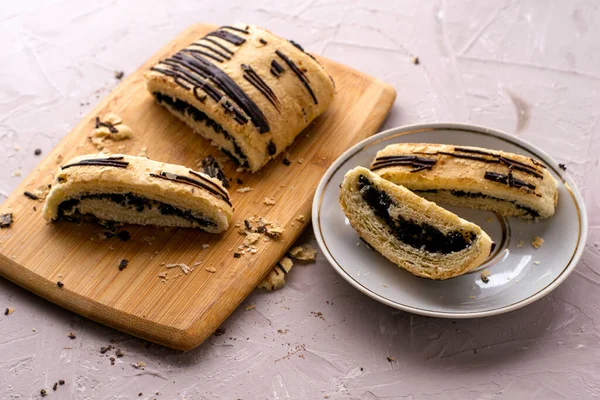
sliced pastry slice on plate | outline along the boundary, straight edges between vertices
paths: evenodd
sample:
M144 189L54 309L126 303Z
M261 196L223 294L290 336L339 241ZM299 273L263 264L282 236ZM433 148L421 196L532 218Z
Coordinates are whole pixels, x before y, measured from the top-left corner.
M398 143L386 147L378 152L371 166L371 170L385 179L408 188L417 194L437 203L488 210L504 216L513 216L527 219L538 218L547 218L553 215L558 199L557 182L542 162L527 156L475 147L438 144Z
M341 186L340 203L349 222L363 240L392 262L418 276L433 279L447 279L463 274L481 265L488 257L492 249L492 240L479 226L469 222L402 187L385 180L363 167L357 167L347 173Z
M159 162L136 156L96 154L76 157L60 167L55 176L55 181L47 197L43 210L43 216L47 221L92 219L100 221L147 225L199 228L212 233L218 233L226 230L232 219L232 207L228 193L219 180L203 173L194 171L183 166Z
M279 37L268 31L253 25L237 24L233 26L224 26L200 38L183 49L156 64L147 74L147 88L157 101L192 128L195 132L208 139L241 166L255 172L287 148L301 131L326 109L334 98L334 83L323 67L297 44Z

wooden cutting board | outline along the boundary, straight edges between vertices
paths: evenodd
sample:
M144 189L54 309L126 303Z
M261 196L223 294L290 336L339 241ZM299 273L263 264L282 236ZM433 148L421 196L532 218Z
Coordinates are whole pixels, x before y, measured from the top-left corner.
M13 212L14 222L10 228L0 230L0 274L19 285L59 305L91 319L156 343L183 350L198 346L233 312L286 252L310 221L311 202L318 182L331 163L347 148L376 132L394 102L395 90L389 85L335 62L319 57L320 61L335 80L338 94L329 109L299 136L289 151L290 166L283 165L281 156L255 175L236 172L232 161L225 164L225 174L233 179L230 190L236 222L255 215L279 222L285 229L280 240L259 241L257 253L234 258L233 254L245 239L234 226L222 235L213 235L190 229L172 229L132 226L124 227L131 235L131 240L123 241L116 237L101 239L98 234L105 230L96 224L63 222L53 225L46 224L41 215L42 203L28 198L23 193L53 182L53 175L61 163L77 155L98 152L88 138L96 116L111 112L118 114L134 133L133 139L114 143L106 148L110 151L136 155L146 146L148 158L171 163L182 164L196 169L198 160L209 154L224 156L153 101L145 87L144 72L157 61L187 45L216 27L207 25L195 25L181 34L124 81L68 134L11 195L0 208L0 213ZM165 264L184 263L190 266L201 261L187 276L178 269L166 269ZM130 260L127 268L119 272L118 264L123 259ZM263 204L266 196L276 199L275 205ZM237 189L248 186L254 190L238 194ZM158 276L166 270L167 280ZM57 285L57 280L65 283L61 289ZM235 183L239 177L244 184Z

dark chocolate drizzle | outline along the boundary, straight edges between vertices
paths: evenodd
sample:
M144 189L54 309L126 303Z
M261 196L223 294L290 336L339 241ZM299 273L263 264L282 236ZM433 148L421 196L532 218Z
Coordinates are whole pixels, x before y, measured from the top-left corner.
M416 152L416 154L433 155L444 155L457 158L460 158L478 161L490 164L503 164L515 170L519 170L520 171L536 177L536 178L543 179L543 174L534 167L514 159L490 152L482 150L465 148L459 147L455 147L454 150L459 152L470 153L472 154L462 154L454 152L438 151L434 153L420 152ZM482 156L489 156L490 158Z
M274 76L278 78L280 75L284 70L284 69L276 60L272 60L271 65L270 71Z
M521 171L537 177L538 178L543 179L543 175L533 166L529 165L517 160L495 153L477 149L473 149L461 147L454 147L454 150L459 152L479 154L489 156L494 158L492 160L485 158L476 158L477 160L486 162L491 163L495 163L500 162L508 166ZM530 158L535 166L536 165L543 166L536 161L532 158ZM452 153L446 153L438 152L441 154L456 156L456 154Z
M205 51L194 49L187 48L180 51L184 52L188 52L200 54L210 58L220 63L221 63L225 60L224 59L214 55Z
M277 97L273 91L254 69L250 66L245 64L241 64L241 68L245 71L243 77L251 83L256 89L260 91L275 108L279 111L281 105Z
M199 40L204 40L209 42L215 45L223 50L229 54L232 55L235 53L220 43L208 37L205 37Z
M78 166L104 166L120 168L126 168L130 162L124 161L120 161L124 158L121 156L118 157L99 158L93 159L81 160L75 163L65 165L60 168L64 170L71 167Z
M203 78L208 79L214 83L242 109L250 118L252 122L258 129L260 133L265 133L271 131L265 116L257 105L247 95L232 78L219 68L197 53L189 53L184 50L161 62L172 67L175 72L184 76L206 91L212 97L216 100L216 97L222 95L216 93L212 93L206 89L206 83L200 79L194 78L194 74ZM234 114L234 118L241 123L247 122L247 118L232 104L228 101L222 103L226 110Z
M233 44L237 46L241 45L246 42L246 39L226 31L222 30L216 30L218 31L211 32L205 36L212 36L217 37L223 40Z
M231 56L221 51L216 49L211 46L195 42L197 43L193 43L194 46L196 46L204 48L211 51L221 57L225 59L230 60L231 58Z
M267 44L267 41L265 39L261 38L259 40L261 44Z
M305 52L304 48L299 44L293 40L289 39L288 41L294 46L300 50L300 51Z
M208 82L198 78L198 76L209 80L209 75L196 68L197 63L196 60L203 57L193 53L187 54L180 52L165 60L160 63L170 66L173 70L163 70L155 67L153 70L174 77L176 83L187 89L190 89L178 82L178 78L190 83L193 87L193 91L196 98L201 101L205 100L197 94L197 89L203 89L215 102L220 102L223 96L219 91ZM248 119L244 113L238 108L233 105L228 99L220 104L227 112L232 113L235 121L241 124L247 123ZM207 63L209 62L203 59Z
M185 176L163 171L158 174L150 173L150 176L180 183L187 184L204 189L216 197L221 199L231 206L232 205L228 196L227 193L216 184L210 180L204 177L200 174L190 170L189 173L202 179L204 181L201 181Z
M486 171L483 177L488 180L500 183L516 188L527 188L532 190L536 190L536 186L532 184L516 178L514 178L511 171L507 174L503 174L494 172Z
M290 68L296 75L300 80L310 94L315 104L318 104L318 101L309 83L308 79L305 75L297 66L292 60L279 50L276 50L276 54L282 59L283 59Z
M399 155L395 156L386 156L378 157L371 166L371 170L375 170L395 166L406 165L416 167L409 172L417 172L426 169L431 169L436 164L437 160L411 155Z
M227 29L234 30L234 31L246 34L247 34L251 33L246 29L241 29L236 27L230 26L222 26L218 29Z

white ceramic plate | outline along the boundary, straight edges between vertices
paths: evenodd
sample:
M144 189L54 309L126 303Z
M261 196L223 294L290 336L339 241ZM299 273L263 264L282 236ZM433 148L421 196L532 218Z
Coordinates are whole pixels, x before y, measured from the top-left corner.
M505 133L477 126L451 123L434 123L408 126L389 130L367 139L348 150L331 166L322 179L314 197L312 213L314 233L324 255L342 277L363 293L383 303L402 310L424 315L449 318L468 318L494 315L517 309L538 300L561 284L575 267L582 254L587 236L588 223L583 201L573 182L546 153L525 141ZM559 200L555 215L551 218L534 223L512 218L499 217L490 212L454 207L446 207L460 216L481 226L498 245L486 264L474 271L459 277L443 281L435 281L417 277L394 265L378 253L366 247L346 219L338 201L340 184L345 173L356 166L368 167L378 151L391 144L400 142L422 142L467 145L507 151L527 155L543 161L558 182ZM545 241L541 248L535 250L531 244L533 236L541 236ZM488 284L482 281L481 272L484 268L490 272Z

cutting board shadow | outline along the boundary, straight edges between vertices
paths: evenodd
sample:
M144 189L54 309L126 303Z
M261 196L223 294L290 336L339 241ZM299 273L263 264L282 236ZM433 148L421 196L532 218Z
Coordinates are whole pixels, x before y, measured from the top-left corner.
M103 238L104 229L96 224L63 222L49 226L41 216L42 203L25 197L23 193L51 183L59 165L77 155L98 152L88 138L97 116L110 112L117 113L134 132L133 139L114 143L106 148L111 152L137 155L144 150L151 159L184 165L197 170L199 160L210 154L220 158L224 156L152 100L145 87L144 74L152 64L204 35L216 27L202 24L189 28L161 50L121 84L72 130L19 186L0 207L0 213L12 212L15 220L11 228L0 230L0 275L48 300L91 319L161 345L184 350L198 346L232 313L291 246L309 222L312 197L320 179L330 164L346 149L376 132L388 113L395 99L395 90L389 85L330 60L317 58L336 81L337 95L330 108L299 136L287 155L291 165L285 165L280 156L257 174L239 173L231 162L225 163L225 174L232 179L230 191L235 210L234 219L240 223L246 218L257 215L277 222L286 229L280 239L257 242L257 254L246 253L238 259L232 256L245 239L234 226L221 235L210 235L197 230L128 226L121 228L132 237L125 241L116 236ZM192 272L185 274L178 268L167 269L166 264L196 265ZM118 265L124 258L130 262L121 272ZM275 198L275 205L264 204L265 197ZM251 191L242 194L236 190L250 186Z

